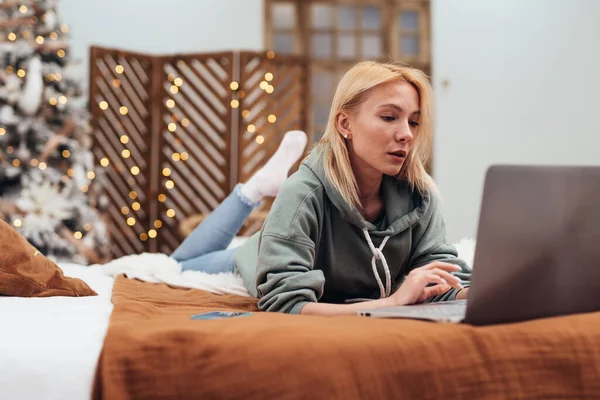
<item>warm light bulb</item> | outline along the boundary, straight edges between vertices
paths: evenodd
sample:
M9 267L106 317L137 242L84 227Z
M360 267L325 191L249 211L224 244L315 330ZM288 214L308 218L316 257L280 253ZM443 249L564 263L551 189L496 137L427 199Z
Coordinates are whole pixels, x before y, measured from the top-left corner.
M267 89L269 85L268 82L264 81L261 81L259 85L260 89L265 90Z
M40 170L45 170L47 168L47 164L44 162L40 162L38 166Z
M77 231L75 232L74 233L74 238L78 240L82 238L83 236L81 232Z
M20 219L16 219L13 221L13 225L16 227L21 227L22 225L22 221Z
M165 183L165 187L168 189L172 189L174 186L174 182L171 180L167 180Z
M123 115L127 115L128 113L128 108L125 106L121 106L119 110L122 116Z
M268 72L265 75L265 80L269 82L273 80L274 77L272 73Z
M175 78L175 75L171 73L169 73L168 76L168 80L171 82L173 82Z
M89 186L88 185L84 185L81 187L81 191L85 193L88 192L89 188Z
M5 128L1 127L0 128L0 136L4 136L6 133L6 132Z
M171 175L171 170L168 168L164 168L162 171L163 176L167 177Z
M177 128L177 125L174 123L169 123L168 126L168 130L171 132L175 132Z
M130 216L127 220L127 224L130 226L134 226L136 223L136 222L135 218L131 217Z
M124 70L124 67L121 65L119 64L115 66L115 72L118 74L123 74Z
M35 40L36 42L36 43L40 44L40 45L44 43L44 38L41 36L37 36Z
M60 28L63 33L67 33L69 30L68 26L66 25L62 25L61 28Z
M183 82L183 80L181 78L177 78L173 81L174 85L175 85L179 87L182 86Z
M12 32L8 34L8 39L11 41L15 41L17 37L15 33Z
M267 118L268 122L273 123L275 123L277 119L275 115L274 114L270 114Z
M149 240L148 239L148 235L145 233L141 233L139 237L140 237L140 240L145 241Z
M85 224L84 226L84 230L88 232L91 231L92 227L90 224Z
M30 163L32 167L37 167L39 165L39 161L36 159L32 159Z
M126 159L130 157L131 154L129 150L128 149L124 149L123 151L122 149L122 157Z
M141 206L139 202L134 202L131 207L132 209L136 211L140 210Z
M53 78L57 81L61 81L62 79L62 75L59 73L57 73L53 75Z
M175 210L171 209L169 209L166 211L166 215L170 218L173 218L174 217L176 213L175 214Z
M19 8L19 11L23 14L27 13L28 9L25 5L21 5Z
M74 175L74 169L71 168L67 170L67 174L69 177L73 177Z
M127 206L123 206L121 209L121 213L124 215L128 214L129 212L129 208Z
M130 191L129 195L130 199L134 200L137 199L137 193L134 191Z
M69 158L70 156L70 151L68 150L63 150L62 155L65 158Z
M67 97L63 96L60 96L59 98L59 102L62 104L66 104L68 100Z
M257 144L263 144L264 142L264 137L262 135L258 135L255 140Z
M170 99L166 101L166 106L169 108L174 108L176 104L174 100L172 99Z
M269 59L274 59L275 55L275 52L271 50L269 50L268 52L267 50L266 57Z
M50 35L50 36L52 40L56 40L58 38L58 34L56 32L52 32Z
M66 54L64 50L63 49L59 49L57 52L58 57L62 58L65 57Z
M166 195L162 194L159 194L158 199L159 202L164 203L166 200Z
M131 174L135 176L139 174L140 172L140 168L136 166L133 166L130 170Z
M108 107L108 103L106 101L102 101L99 104L99 106L102 110L106 110Z
M181 160L185 161L188 160L189 156L187 152L182 152L181 155Z
M53 106L57 105L58 103L57 99L53 97L52 96L49 100L49 104L51 104Z
M176 86L174 85L170 87L170 92L173 94L177 94L179 90L180 89Z
M232 109L233 108L235 109L239 107L239 101L234 99L235 100L231 100L230 104Z
M87 174L88 179L92 180L95 179L95 175L96 176L94 171L89 171Z
M251 133L253 133L257 130L256 129L255 125L251 124L250 123L247 127L247 131Z
M21 69L20 68L17 72L17 76L21 78L23 78L27 75L26 74L25 70Z
M12 166L19 167L21 163L19 159L14 159L12 163L14 165Z
M182 118L181 125L184 127L188 127L190 123L190 121L186 118L184 118L183 120Z
M109 159L105 157L100 160L100 162L101 166L106 167L109 165Z
M274 92L274 87L271 85L270 85L265 89L266 93L271 94Z
M113 87L118 88L121 86L121 81L118 79L114 79L112 83Z
M151 238L155 238L157 235L157 231L153 229L152 229L148 231L148 236Z
M154 225L154 226L156 229L160 229L162 226L162 222L159 220L155 220Z
M124 135L120 136L120 142L123 144L127 144L129 141L129 139L127 135Z
M248 110L243 110L242 113L242 117L244 118L248 118L250 115L250 111Z
M173 153L172 156L173 161L179 161L181 158L180 154L178 153Z
M239 87L239 83L235 81L232 81L230 84L231 91L232 90L237 90Z

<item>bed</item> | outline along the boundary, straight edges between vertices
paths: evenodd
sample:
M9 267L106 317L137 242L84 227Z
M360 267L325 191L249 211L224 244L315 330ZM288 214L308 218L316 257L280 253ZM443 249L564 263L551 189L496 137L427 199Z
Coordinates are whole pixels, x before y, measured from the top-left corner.
M106 274L99 268L93 268L72 264L59 264L65 275L82 279L97 292L99 296L87 297L56 297L38 298L0 297L0 398L26 400L33 399L56 400L68 400L89 399L97 363L112 310L111 296L114 279Z

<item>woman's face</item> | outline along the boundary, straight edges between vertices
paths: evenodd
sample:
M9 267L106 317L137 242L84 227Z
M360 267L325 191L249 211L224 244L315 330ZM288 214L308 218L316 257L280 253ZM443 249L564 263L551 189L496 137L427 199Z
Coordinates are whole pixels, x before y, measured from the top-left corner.
M348 136L347 140L352 168L369 175L382 174L395 176L399 173L405 160L413 145L420 122L419 95L414 87L410 83L397 81L383 84L371 89L367 94L366 98L354 113L342 113L338 118L338 129L344 135Z

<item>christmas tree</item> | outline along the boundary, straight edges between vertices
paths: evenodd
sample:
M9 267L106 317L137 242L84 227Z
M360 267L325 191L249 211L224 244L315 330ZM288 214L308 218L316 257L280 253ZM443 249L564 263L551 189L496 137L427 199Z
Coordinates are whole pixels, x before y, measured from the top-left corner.
M0 216L18 230L40 251L52 259L59 261L71 261L83 264L104 262L107 256L108 238L106 226L101 217L106 200L96 194L101 171L95 168L91 150L91 133L87 110L87 97L81 67L71 59L68 41L68 27L60 24L57 17L56 0L15 1L11 0L0 0Z

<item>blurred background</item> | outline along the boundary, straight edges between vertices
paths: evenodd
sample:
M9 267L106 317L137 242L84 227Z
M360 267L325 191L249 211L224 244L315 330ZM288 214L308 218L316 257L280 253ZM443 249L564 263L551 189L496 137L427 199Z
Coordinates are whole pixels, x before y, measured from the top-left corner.
M245 50L261 54L264 60L290 55L297 57L307 89L298 97L302 104L298 109L306 118L297 123L310 132L314 141L318 140L325 124L334 87L339 78L353 63L365 59L404 61L429 73L434 87L436 114L432 173L441 190L449 242L475 236L485 169L495 163L542 164L597 164L600 160L600 120L597 116L597 95L600 91L600 2L595 0L341 0L334 1L284 0L109 0L98 2L83 0L44 1L56 9L60 24L68 27L69 54L73 62L80 61L82 90L95 92L90 85L90 46L154 55L167 55ZM148 240L160 235L158 218L144 216L147 226L135 236ZM5 43L11 29L4 27ZM262 136L252 136L261 145ZM167 210L178 211L176 203ZM265 112L265 119L275 114Z

